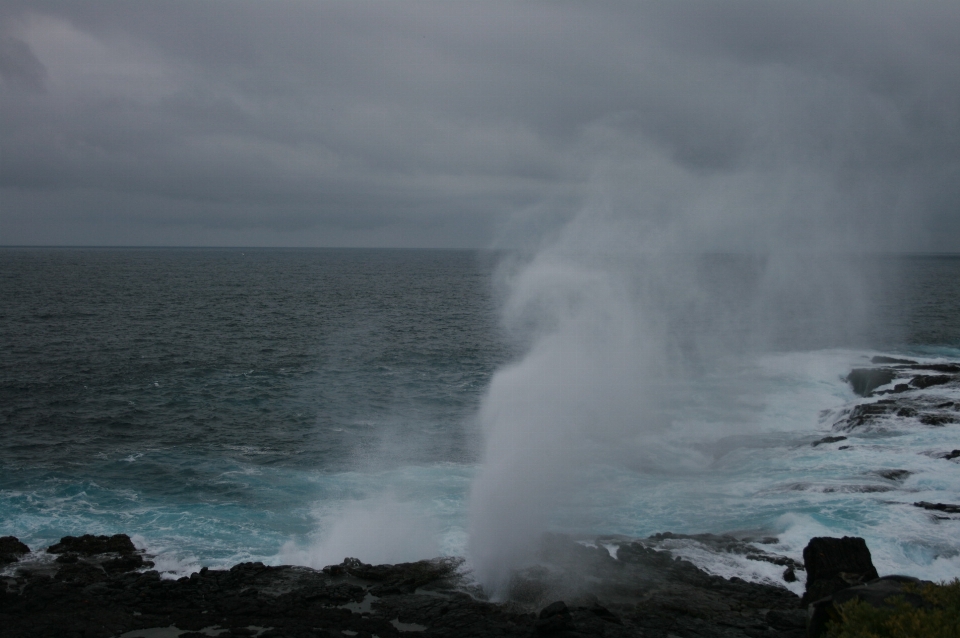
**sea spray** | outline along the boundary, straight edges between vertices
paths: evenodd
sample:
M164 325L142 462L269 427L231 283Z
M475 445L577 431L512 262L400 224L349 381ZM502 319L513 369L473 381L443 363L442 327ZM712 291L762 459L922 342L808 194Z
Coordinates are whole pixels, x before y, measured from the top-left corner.
M319 516L319 534L308 546L300 546L292 541L285 544L280 550L280 562L308 566L319 569L332 564L338 564L346 557L356 558L371 564L408 562L436 556L441 552L436 540L438 535L436 523L424 508L415 503L399 501L395 495L389 490L370 499L348 503L325 516Z
M486 438L484 460L470 495L468 552L478 580L495 595L503 590L511 570L531 558L554 510L581 483L579 474L592 460L649 425L644 417L645 365L655 359L644 354L649 344L644 341L643 323L629 279L620 278L615 270L590 261L593 255L567 255L547 250L537 255L516 274L505 308L506 322L515 330L528 332L532 343L526 356L495 375L479 413Z
M494 596L505 595L511 571L534 559L541 535L551 529L605 533L616 524L578 525L577 504L603 485L603 477L619 471L701 473L710 470L711 446L722 437L755 432L757 419L743 416L742 403L763 403L764 397L749 387L733 387L709 409L716 414L705 420L689 409L691 389L744 364L745 358L771 351L784 352L861 344L870 339L867 327L880 285L871 260L850 257L835 251L838 239L809 228L796 245L780 223L796 219L796 209L771 210L763 225L734 212L737 200L721 197L694 177L655 165L668 184L645 193L626 180L651 168L641 163L606 171L614 177L594 179L582 211L547 234L533 256L506 269L503 324L526 348L526 354L494 375L478 414L485 439L484 456L470 495L468 556L479 582ZM722 237L715 243L709 233L726 218L725 236L738 233L740 251L732 253ZM675 186L688 182L691 191L678 196Z

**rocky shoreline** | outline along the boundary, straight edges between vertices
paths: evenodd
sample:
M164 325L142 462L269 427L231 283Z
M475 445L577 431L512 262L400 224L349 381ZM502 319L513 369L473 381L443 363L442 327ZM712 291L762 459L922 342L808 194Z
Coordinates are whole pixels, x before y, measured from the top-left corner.
M806 613L798 596L783 588L708 575L690 563L637 543L622 544L615 560L605 548L589 547L561 535L545 538L541 564L516 573L507 602L489 603L462 571L462 559L443 558L396 565L368 565L350 558L321 570L292 566L269 567L259 563L244 563L227 570L203 570L178 580L164 580L124 534L111 537L68 537L44 551L56 560L24 560L26 547L9 536L0 543L0 553L8 563L0 594L0 626L4 637L147 638L219 636L302 637L491 636L714 637L805 636Z
M803 553L805 565L783 558L788 571L807 569L807 590L802 598L782 587L711 576L690 563L636 541L619 545L616 558L605 548L588 546L561 535L545 536L539 563L515 573L506 602L488 602L464 572L462 559L442 558L395 565L370 565L351 558L323 569L243 563L228 570L203 569L179 580L163 579L126 535L68 537L36 554L13 537L0 538L0 563L5 564L0 591L0 626L3 637L130 638L188 638L244 636L302 638L430 636L446 637L667 638L815 637L822 635L835 603L857 598L878 606L917 579L895 576L878 578L865 543L861 538L813 538ZM725 543L735 552L754 546L732 537L703 535L702 542Z
M803 552L803 563L756 548L763 540L751 542L730 536L657 534L645 540L620 541L614 555L602 543L586 544L562 535L545 535L537 563L515 571L504 601L490 603L464 570L464 560L450 557L393 565L370 565L353 558L318 570L305 567L243 563L226 570L204 569L176 580L163 578L125 534L63 538L59 543L35 553L14 537L0 538L0 634L5 638L186 638L248 636L267 638L383 638L415 635L444 637L667 638L815 638L822 635L837 603L856 598L881 607L890 596L907 594L902 587L920 580L899 576L879 577L862 538L813 538ZM686 538L785 567L784 580L796 579L796 571L806 571L806 589L802 598L784 587L710 575L688 562L650 546L665 540Z

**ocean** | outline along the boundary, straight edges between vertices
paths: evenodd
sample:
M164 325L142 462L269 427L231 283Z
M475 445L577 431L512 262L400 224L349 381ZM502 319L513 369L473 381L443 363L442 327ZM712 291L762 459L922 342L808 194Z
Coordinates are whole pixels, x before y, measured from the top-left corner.
M504 254L462 251L335 249L181 249L3 248L0 262L0 535L14 535L37 550L66 535L128 533L168 578L247 561L320 567L354 556L373 564L470 553L478 516L502 517L508 534L511 511L489 512L477 506L477 482L489 484L492 453L519 465L549 447L551 406L537 397L551 379L510 385L549 337L507 325ZM654 384L672 398L657 405L657 427L633 427L629 409L611 412L619 427L591 430L558 453L573 469L527 477L503 471L501 489L522 494L529 478L563 485L546 500L543 527L616 549L618 539L674 534L731 533L768 551L799 559L810 536L864 536L879 570L937 580L960 576L960 516L914 506L914 502L960 503L960 458L946 458L960 446L960 384L955 381L910 391L939 410L940 423L925 423L917 413L889 413L861 427L848 427L852 409L879 399L857 396L845 377L877 356L908 358L918 366L960 363L960 258L953 255L875 258L885 274L870 304L870 329L825 340L786 339L764 348L743 348L672 383L672 369ZM687 537L666 537L655 543L713 573L803 589L782 579L782 567ZM544 425L530 444L498 453L487 422L519 401ZM561 349L557 367L577 366L576 350ZM613 402L625 394L616 387L597 394ZM497 401L507 387L521 398ZM596 408L589 418L603 420L609 412Z

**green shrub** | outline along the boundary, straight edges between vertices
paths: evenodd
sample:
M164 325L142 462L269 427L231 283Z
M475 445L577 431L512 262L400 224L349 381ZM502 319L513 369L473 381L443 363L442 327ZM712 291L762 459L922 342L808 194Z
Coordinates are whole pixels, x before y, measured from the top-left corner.
M930 584L923 587L907 586L905 591L918 593L930 604L930 608L915 608L898 595L886 601L892 605L888 608L877 608L855 599L838 606L837 611L840 620L829 624L827 634L828 638L960 638L960 579L955 579L951 582L938 585Z

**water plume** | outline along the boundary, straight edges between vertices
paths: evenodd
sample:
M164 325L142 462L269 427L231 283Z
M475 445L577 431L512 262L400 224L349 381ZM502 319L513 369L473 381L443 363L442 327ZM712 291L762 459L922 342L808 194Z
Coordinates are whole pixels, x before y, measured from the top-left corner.
M562 511L569 529L579 525L569 503L588 501L590 490L601 488L604 464L675 471L702 471L702 460L689 445L690 453L675 455L664 441L672 430L691 425L677 422L678 408L687 403L692 380L723 368L724 363L750 352L829 347L848 342L860 332L870 308L869 259L851 260L838 249L837 210L817 216L796 205L775 207L794 182L783 178L759 188L760 176L733 175L726 180L727 196L714 177L696 176L633 148L618 162L606 161L588 187L581 211L543 239L531 256L509 260L503 269L505 327L525 345L526 355L495 374L478 415L486 440L483 461L470 494L468 554L478 579L493 596L504 596L511 571L534 559L541 534L556 527L555 520ZM731 421L724 430L698 433L713 438L736 433L748 425ZM790 235L805 213L822 229ZM757 212L757 201L769 205L767 219ZM656 185L648 191L638 190L637 182ZM733 236L737 242L712 241ZM740 208L750 198L755 205Z

